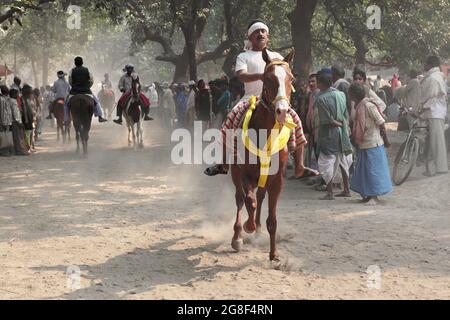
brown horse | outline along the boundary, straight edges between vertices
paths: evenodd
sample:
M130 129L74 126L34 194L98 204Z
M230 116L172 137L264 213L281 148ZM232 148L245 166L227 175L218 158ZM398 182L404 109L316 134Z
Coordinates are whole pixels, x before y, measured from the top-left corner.
M124 117L126 121L128 129L128 144L131 148L132 144L135 150L144 148L143 137L143 123L144 115L143 104L140 98L140 86L139 79L136 75L132 80L132 87L130 96L127 100L125 104L124 111Z
M287 146L271 157L273 163L278 162L278 170L273 174L269 175L264 188L259 188L255 197L255 190L258 186L258 181L260 177L260 164L250 164L246 161L244 165L238 164L231 165L232 178L236 191L235 197L237 208L237 214L232 242L232 249L240 251L243 244L242 232L243 228L247 233L260 232L261 228L260 218L262 206L266 193L268 194L269 215L267 221L267 228L270 235L270 261L279 266L280 261L276 249L276 238L277 222L276 215L277 205L282 189L284 181L284 172L288 158L288 151ZM280 125L285 123L290 104L293 77L289 65L293 58L293 51L283 61L271 60L266 50L263 50L263 58L266 64L262 97L257 104L252 117L248 125L248 129L261 130L272 130L277 120ZM242 226L241 219L241 214L244 203L248 212L249 218ZM264 146L262 141L258 141L254 144L261 150ZM245 160L250 158L249 151L245 149Z
M105 118L107 118L111 117L112 112L114 108L115 102L115 95L113 90L102 84L102 88L98 95L99 100L105 112Z
M71 120L69 114L69 120L68 122L64 121L64 103L65 103L64 99L58 99L53 102L52 107L52 113L54 114L57 124L57 139L59 142L60 138L60 133L61 133L63 141L63 143L70 142L70 126Z
M69 108L71 112L73 120L74 127L76 132L77 148L77 154L80 150L80 139L82 144L84 157L88 155L88 146L89 134L91 127L92 118L94 113L95 101L90 96L79 94L72 97L69 102Z

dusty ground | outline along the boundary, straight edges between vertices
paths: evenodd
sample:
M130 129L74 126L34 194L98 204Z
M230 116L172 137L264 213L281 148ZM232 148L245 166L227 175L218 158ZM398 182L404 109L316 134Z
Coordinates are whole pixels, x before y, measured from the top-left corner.
M358 203L356 194L351 200L323 202L317 200L321 195L299 182L288 181L279 206L280 251L283 261L282 271L272 270L268 262L268 237L258 240L248 237L244 252L233 253L230 246L235 209L233 191L229 177L208 178L202 174L203 166L177 167L171 164L169 139L153 124L147 124L145 152L135 152L127 148L124 129L108 123L103 126L95 125L91 135L91 152L87 161L75 155L73 145L65 147L55 142L55 134L46 132L36 154L30 157L0 158L0 298L5 299L357 299L407 298L450 299L450 211L449 176L428 179L422 178L420 167L406 184L398 188L377 207L367 207ZM379 290L370 284L370 265L381 268L381 281ZM81 271L80 281L66 273L77 268Z

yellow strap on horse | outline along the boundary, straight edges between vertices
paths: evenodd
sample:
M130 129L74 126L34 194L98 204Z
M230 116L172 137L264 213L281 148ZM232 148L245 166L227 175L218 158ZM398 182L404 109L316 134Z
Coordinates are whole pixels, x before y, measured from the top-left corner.
M271 130L270 137L263 150L258 149L253 143L248 135L248 126L254 111L256 108L256 103L257 99L256 96L252 96L249 102L250 106L246 113L244 120L241 138L247 150L258 157L260 160L260 175L258 183L258 187L263 188L266 186L267 180L269 174L270 166L271 156L279 152L287 146L290 136L291 129L297 128L289 114L285 125L281 128L280 124L276 121L273 129Z

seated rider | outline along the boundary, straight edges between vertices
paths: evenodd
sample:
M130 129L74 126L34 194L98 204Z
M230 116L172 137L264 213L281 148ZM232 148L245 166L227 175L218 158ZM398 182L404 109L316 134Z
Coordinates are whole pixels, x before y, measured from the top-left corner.
M54 82L52 90L54 94L53 99L49 106L49 114L47 118L45 119L52 120L53 106L56 101L61 100L65 101L71 89L69 84L65 78L68 75L63 71L58 71L57 74L58 79Z
M226 131L230 129L236 129L249 108L248 100L252 96L260 97L262 94L264 75L266 64L263 58L262 52L268 46L269 40L269 29L267 25L258 19L249 24L247 33L248 39L246 43L246 51L242 53L237 57L236 68L236 74L239 80L244 83L245 89L245 95L240 102L228 114L222 126L223 142L223 163L207 168L204 173L209 176L214 176L220 174L227 174L229 169L226 156ZM318 173L304 166L304 146L307 142L304 136L301 121L294 110L291 107L288 112L297 126L291 133L289 145L289 150L293 155L295 162L295 178L301 178L312 175L318 175ZM283 60L282 55L266 50L271 59L276 59Z
M134 66L129 64L125 66L124 72L126 72L121 78L119 82L119 89L122 95L118 102L117 109L117 113L118 119L112 121L121 125L122 123L122 116L123 110L131 94L133 78L137 76L134 72ZM149 116L150 108L150 102L143 92L138 92L143 106L143 110L145 114L144 121L154 120Z
M80 57L76 57L74 61L75 63L75 68L71 70L69 77L69 83L71 86L71 90L69 96L65 105L65 119L68 119L69 110L68 109L68 103L72 96L82 94L92 97L95 102L94 114L99 118L99 122L107 122L107 120L103 118L102 110L100 104L98 100L92 92L90 88L91 88L94 82L92 74L89 71L89 69L83 66L83 59Z
M107 72L104 76L104 80L102 82L102 87L106 89L112 90L112 83L109 78L109 74Z

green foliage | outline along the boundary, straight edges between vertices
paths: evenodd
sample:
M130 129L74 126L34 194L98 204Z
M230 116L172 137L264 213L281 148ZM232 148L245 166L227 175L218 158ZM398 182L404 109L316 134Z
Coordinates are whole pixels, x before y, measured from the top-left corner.
M130 0L126 1L118 0L4 0L0 6L0 17L4 16L14 6L17 12L0 23L8 28L6 35L0 36L0 56L10 56L14 48L18 53L19 63L25 63L31 55L35 61L42 62L44 53L48 52L50 60L50 70L62 65L68 66L75 51L88 54L100 70L118 70L127 60L137 63L149 78L160 77L169 80L176 64L186 51L186 30L199 37L195 44L197 59L204 53L213 52L222 45L224 50L199 63L208 62L199 69L202 77L219 73L222 66L229 74L236 56L242 49L248 23L259 17L267 22L271 30L271 48L289 47L292 43L290 24L287 16L295 7L297 0ZM415 65L420 67L425 56L432 53L440 55L446 61L450 55L450 28L448 20L450 16L450 2L445 0L320 0L314 15L312 27L313 40L312 44L314 64L318 67L338 61L351 68L357 59L363 59L368 65L399 66L403 71ZM69 32L65 26L67 16L65 10L68 4L80 5L83 9L83 29ZM381 30L368 30L366 8L374 3L382 9ZM164 62L155 64L155 58Z

